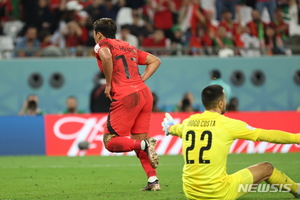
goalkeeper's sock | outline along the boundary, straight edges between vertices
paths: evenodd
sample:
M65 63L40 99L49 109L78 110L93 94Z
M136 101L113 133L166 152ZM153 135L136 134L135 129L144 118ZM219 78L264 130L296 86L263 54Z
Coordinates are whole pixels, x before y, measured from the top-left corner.
M138 140L130 139L126 137L122 137L116 136L118 137L113 137L112 139L107 142L106 148L111 152L127 152L135 150L141 150L141 142L144 140Z
M290 193L294 194L294 195L298 193L299 191L299 185L292 180L286 175L282 172L278 170L274 167L273 172L269 179L266 180L267 183L272 184L277 184L273 186L283 189L289 188L290 189Z
M147 175L148 178L153 177L155 176L157 180L157 177L156 170L152 168L151 163L150 165L150 161L148 157L148 156L145 151L141 150L135 150L136 154L139 159L144 170Z

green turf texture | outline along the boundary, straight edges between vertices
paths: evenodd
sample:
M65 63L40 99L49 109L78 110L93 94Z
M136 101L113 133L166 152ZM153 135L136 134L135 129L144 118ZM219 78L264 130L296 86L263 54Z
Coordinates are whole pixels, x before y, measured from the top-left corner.
M138 160L135 156L115 156L105 157L97 156L75 157L56 157L34 156L6 156L0 157L0 200L26 200L45 199L62 200L66 199L79 200L96 200L100 199L117 200L167 200L186 199L183 193L181 177L183 162L182 156L178 156L160 156L160 163L157 170L161 185L162 190L157 192L144 192L139 190L146 185L147 180ZM296 182L300 182L300 153L290 153L286 154L230 154L228 160L228 173L232 173L246 167L260 162L267 161L271 162L276 168L284 172ZM273 193L250 193L239 199L294 199L292 195L288 193Z

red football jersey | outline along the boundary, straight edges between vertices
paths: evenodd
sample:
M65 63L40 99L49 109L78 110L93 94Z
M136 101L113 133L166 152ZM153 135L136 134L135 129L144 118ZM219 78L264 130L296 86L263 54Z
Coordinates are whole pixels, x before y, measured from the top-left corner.
M101 48L105 47L109 48L112 55L113 64L112 85L112 89L111 94L114 99L119 99L144 88L148 86L142 81L139 71L138 65L145 65L146 60L148 53L143 51L139 50L133 46L130 46L129 43L125 42L121 40L113 39L107 39L109 38L102 40L96 44L94 48L94 52L96 57L99 69L103 72L102 62L99 56L99 52Z

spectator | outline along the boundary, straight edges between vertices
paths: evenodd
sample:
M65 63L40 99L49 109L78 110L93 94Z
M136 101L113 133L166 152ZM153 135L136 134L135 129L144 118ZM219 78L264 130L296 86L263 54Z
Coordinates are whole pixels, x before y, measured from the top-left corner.
M259 40L262 48L263 46L264 34L264 30L267 24L262 21L261 19L261 15L259 11L257 10L253 10L252 13L252 21L249 22L245 25L250 28L250 34L253 36L257 37Z
M0 1L0 21L3 21L4 22L8 20L9 16L9 15L12 11L12 6L10 1Z
M238 1L236 0L216 0L216 4L217 18L218 21L222 21L221 20L224 10L226 10L231 13L233 19L235 19L235 7Z
M52 36L49 30L45 29L39 32L39 36L41 52L41 57L59 57L63 55L63 51L59 48L56 46L52 44L51 40L51 36Z
M93 0L92 4L89 5L84 8L84 9L91 17L92 21L96 21L97 19L101 18L101 12L100 7L102 3L102 0Z
M16 49L18 50L16 54L17 57L38 57L40 56L40 52L36 49L39 49L40 47L40 43L37 37L37 28L32 26L30 26L26 28L26 30L25 34L16 44Z
M205 13L205 24L203 25L205 32L206 37L213 38L217 35L217 26L218 22L215 22L217 21L213 19L213 11L211 10L206 10Z
M274 20L273 14L277 6L276 4L276 0L256 0L256 4L255 6L258 11L259 11L259 12L261 16L264 9L265 8L267 8L268 13L271 21L275 21Z
M205 12L204 10L199 3L200 2L196 0L192 0L193 5L193 9L191 19L191 31L192 33L196 32L199 25L201 25L205 24Z
M49 3L51 12L53 12L59 8L62 2L64 2L65 4L66 0L50 0L50 2Z
M228 36L226 29L224 26L219 26L217 30L217 34L216 38L213 39L213 46L217 49L215 50L226 48L232 48L234 47L234 43L232 39L229 37Z
M153 20L153 25L155 29L160 29L164 31L165 37L170 38L172 38L173 34L172 35L171 28L172 28L174 24L173 19L173 13L177 12L176 11L176 7L175 3L171 0L154 0L154 4L153 2L152 7L154 13Z
M20 2L22 9L22 21L28 26L33 26L37 27L39 18L38 17L39 13L39 9L38 0L21 0Z
M298 0L290 0L289 5L289 14L290 18L289 31L289 36L299 36L300 38L300 1Z
M154 48L159 48L154 50L153 49L153 54L160 55L166 55L167 53L166 51L158 49L161 48L168 48L170 45L170 40L165 37L164 32L160 29L156 29L153 34L153 35L148 37L144 39L142 46L142 47L149 48L147 47Z
M191 0L183 0L182 3L182 5L178 12L178 24L180 25L181 29L183 32L187 32L191 27L191 18L194 4L193 4Z
M185 38L181 29L180 26L176 25L174 25L171 30L172 30L173 36L170 41L171 43L171 48L174 50L171 53L171 55L177 55L179 56L183 54L182 49L183 46L184 48L186 41L185 43Z
M133 10L132 12L133 24L129 25L129 29L131 34L136 36L138 39L139 45L142 45L144 39L149 36L152 31L153 31L153 27L150 25L149 24L146 26L141 17L141 15L138 10Z
M115 21L119 10L120 10L121 7L125 6L125 0L120 0L116 3L115 4L113 0L104 0L104 3L100 5L100 10L101 16L100 18L106 17L104 18L110 18L114 20Z
M183 6L180 8L178 18L178 22L180 26L182 31L185 32L189 31L190 32L193 34L195 34L199 25L205 23L204 11L200 5L199 2L192 0L184 0L183 2Z
M152 92L153 99L153 103L152 112L160 112L162 111L158 108L157 104L159 99L158 98L157 94L154 92Z
M224 10L222 13L222 19L219 24L219 27L224 27L226 29L228 38L234 38L236 36L238 27L239 25L239 23L233 21L232 17L232 13L227 10Z
M40 43L40 47L43 48L41 49L46 48L53 45L51 41L51 32L49 30L45 29L43 30L41 30L38 35L38 36Z
M190 47L192 52L190 53L193 55L198 55L211 54L211 48L213 44L213 42L209 36L205 34L205 31L203 27L199 27L197 33L192 35L189 42L190 42L189 45Z
M33 94L29 95L23 104L23 105L19 113L20 116L33 116L46 114L38 107L39 101L39 100L37 96Z
M256 56L256 57L261 55L259 48L260 48L260 42L257 37L256 37L252 35L251 34L250 28L247 26L243 27L242 28L241 34L240 34L238 39L240 43L239 48L242 48L239 52L242 56L247 57L251 57Z
M92 4L94 0L77 0L84 8Z
M144 5L145 5L145 1L143 0L126 0L126 7L129 7L136 11Z
M231 98L227 105L227 111L238 111L238 99L236 97L232 97L234 98Z
M192 93L190 92L185 92L183 96L181 101L179 103L175 109L175 111L184 112L193 112L198 111L194 108L193 103L194 105L194 97Z
M79 11L83 10L83 6L79 4L76 0L73 0L66 2L66 0L62 0L60 6L60 7L56 12L57 19L58 23L57 27L51 39L53 44L61 48L69 47L71 46L75 46L79 43L79 39L82 33L80 28L76 20L77 15ZM66 45L67 41L65 40L68 40L68 45Z
M111 103L110 99L106 97L105 93L104 93L106 85L106 81L105 77L103 73L99 72L97 76L97 83L93 89L90 96L90 109L91 113L107 113L109 112L110 104Z
M127 42L131 45L137 47L139 46L138 38L130 33L129 25L125 24L127 25L122 25L119 33L116 34L116 39L122 40Z
M151 27L153 27L154 21L154 7L156 3L156 1L149 0L145 0L146 4L142 6L142 17L146 25L146 26Z
M83 11L79 11L76 17L77 17L77 21L82 33L79 39L79 45L86 46L87 46L88 42L90 38L89 37L90 33L89 32L89 28L92 24L92 23L91 19L89 15L86 11L82 10Z
M226 96L226 102L229 102L231 98L231 86L223 81L221 74L221 72L219 70L215 69L210 72L210 78L211 80L208 85L221 85L224 89Z
M273 21L269 24L274 27L277 35L284 41L287 41L289 36L289 25L284 21L283 14L282 10L279 8L277 8L274 13L274 21Z
M82 35L82 31L77 21L71 21L67 23L67 24L62 31L65 37L66 45L66 47L70 48L71 53L74 51L71 49L74 49L80 45L80 40Z
M23 29L25 24L22 21L15 18L13 14L11 13L7 21L3 21L3 33L8 36L9 36L13 39L14 43L17 41L17 38L19 34L22 30Z
M14 44L13 40L10 36L2 35L1 34L0 32L0 61L2 58L9 59L13 57L13 53L12 52L14 48Z
M54 22L54 17L50 9L49 0L38 0L38 11L37 22L37 26L38 32L44 29L48 30L52 32L52 25Z
M300 1L292 0L290 0L289 5L289 14L290 18L289 27L289 37L290 35L289 43L291 46L293 54L300 54L300 50L298 46L300 43Z
M68 98L67 96L66 103L66 109L61 112L64 114L76 114L85 113L84 111L80 110L78 110L78 101L76 97L74 96L69 96Z
M283 42L281 38L277 35L275 30L273 26L269 25L268 25L265 30L265 40L264 38L265 43L265 47L268 55L285 54L285 50Z

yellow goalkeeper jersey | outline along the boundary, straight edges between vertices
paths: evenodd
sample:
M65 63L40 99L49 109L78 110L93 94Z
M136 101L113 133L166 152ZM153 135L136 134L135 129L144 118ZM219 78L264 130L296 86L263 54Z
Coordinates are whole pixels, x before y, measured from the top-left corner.
M231 145L235 139L242 139L255 141L262 130L253 128L242 121L232 119L214 112L206 111L204 113L192 115L181 123L171 126L169 131L172 135L176 135L182 138L182 152L184 157L183 178L183 188L188 198L195 199L215 199L213 198L220 199L226 194L228 184L230 180L226 171L227 157L229 153Z

